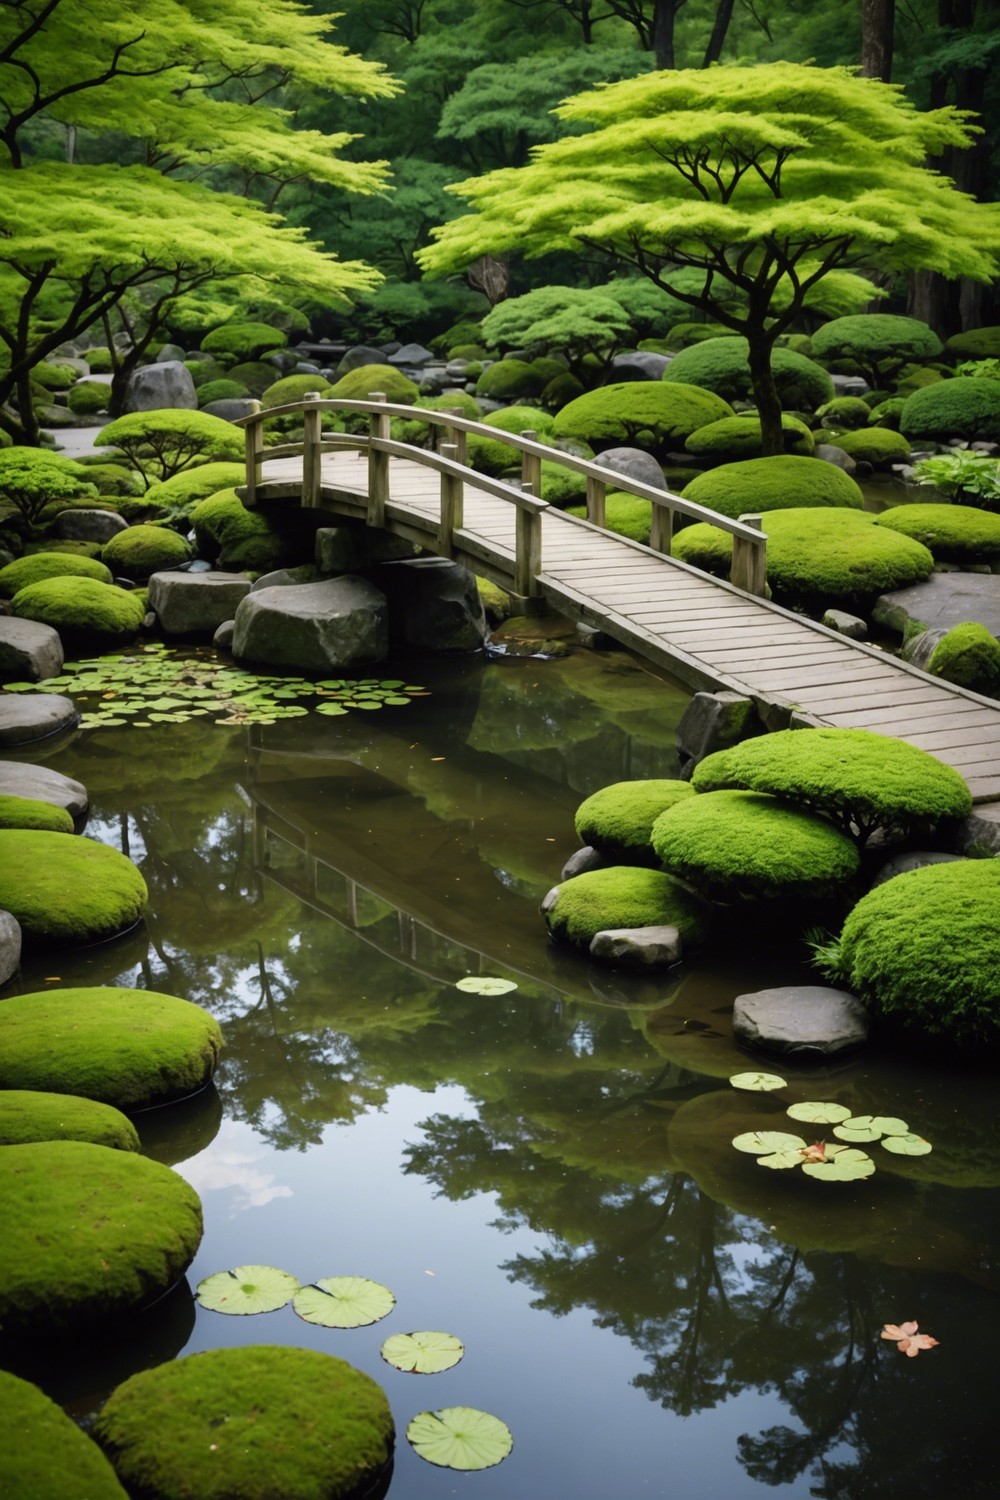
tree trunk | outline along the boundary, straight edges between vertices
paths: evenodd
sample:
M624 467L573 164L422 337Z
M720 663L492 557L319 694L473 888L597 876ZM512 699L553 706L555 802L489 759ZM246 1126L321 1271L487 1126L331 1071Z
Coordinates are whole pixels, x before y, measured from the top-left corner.
M703 61L703 67L707 68L712 64L719 61L725 42L734 7L735 0L718 0L712 31Z
M772 343L762 323L757 328L747 326L749 362L753 395L760 421L762 450L762 456L775 456L784 453L784 440L781 420L782 410L771 367L771 355Z
M652 27L653 48L657 69L672 69L676 68L675 29L676 17L685 0L654 0L654 6Z
M880 80L886 83L891 82L894 38L895 0L861 0L862 43L861 48L861 76Z

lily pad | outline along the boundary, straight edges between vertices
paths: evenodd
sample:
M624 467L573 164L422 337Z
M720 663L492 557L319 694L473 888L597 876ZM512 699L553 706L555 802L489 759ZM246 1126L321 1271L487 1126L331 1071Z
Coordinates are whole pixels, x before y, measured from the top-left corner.
M729 1081L733 1087L742 1090L767 1092L786 1087L786 1080L775 1074L759 1072L746 1072L730 1076Z
M300 1288L297 1278L279 1269L268 1266L250 1264L214 1274L200 1281L195 1292L199 1304L207 1309L222 1313L246 1315L275 1311L285 1306Z
M406 1436L420 1457L435 1465L463 1471L481 1470L497 1465L510 1454L513 1444L512 1434L506 1424L493 1415L471 1407L458 1406L419 1413L407 1426Z
M516 990L519 986L512 981L496 977L467 976L456 983L455 988L466 993L489 996L499 996Z
M388 1288L369 1279L349 1276L322 1279L301 1287L293 1298L294 1311L306 1321L326 1327L351 1328L370 1325L384 1318L395 1305L395 1297Z
M933 1148L930 1142L914 1133L887 1135L881 1142L883 1148L893 1154L904 1156L922 1156L930 1153Z
M437 1331L419 1331L389 1336L381 1346L381 1357L396 1369L406 1373L430 1374L443 1372L457 1364L465 1354L464 1345L453 1334Z
M771 1154L758 1156L756 1165L776 1170L787 1170L803 1165L802 1148L792 1148Z
M848 1117L834 1128L833 1134L843 1141L858 1144L866 1143L880 1140L884 1136L902 1136L909 1133L909 1125L899 1118L867 1115Z
M850 1110L843 1106L835 1103L807 1101L791 1105L786 1111L789 1116L798 1121L816 1124L835 1124L850 1119Z
M850 1147L829 1145L826 1149L829 1160L822 1162L806 1162L803 1166L803 1173L822 1181L836 1181L840 1182L861 1180L873 1174L876 1169L874 1161L865 1153Z
M737 1150L758 1156L791 1151L798 1151L806 1147L806 1143L801 1137L788 1133L773 1131L746 1132L732 1139L732 1144Z

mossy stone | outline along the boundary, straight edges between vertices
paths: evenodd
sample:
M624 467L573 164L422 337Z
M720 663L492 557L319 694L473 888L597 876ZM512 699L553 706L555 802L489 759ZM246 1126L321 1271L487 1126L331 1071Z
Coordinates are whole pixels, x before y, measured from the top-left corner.
M945 349L946 353L961 360L983 359L1000 356L1000 325L990 325L953 335L946 340Z
M871 413L868 403L859 397L840 396L818 408L817 415L827 427L854 430L868 424Z
M904 436L894 429L875 426L869 426L862 429L841 433L836 440L837 445L853 459L878 467L906 461L910 455L910 445Z
M0 1370L0 1494L12 1500L118 1500L127 1500L126 1494L102 1451L61 1408L33 1384Z
M914 391L908 398L900 416L900 430L910 439L944 441L953 438L989 441L1000 440L1000 381L971 377L958 376Z
M62 807L57 807L49 803L9 794L0 794L0 829L30 829L72 834L75 826L72 816Z
M653 451L680 447L695 430L708 424L734 415L731 407L718 395L692 384L667 384L661 381L637 381L611 384L577 397L556 414L552 429L554 437L579 438L604 447L619 444L634 445Z
M328 380L320 374L301 373L286 376L276 381L263 392L260 399L263 407L269 408L301 402L307 394L317 394L324 397L331 388Z
M223 377L213 380L206 381L196 386L199 405L202 409L214 401L229 400L243 400L249 398L250 392L242 383Z
M227 488L204 499L191 511L190 518L200 553L220 568L237 571L268 572L294 560L294 550L279 523L261 510L248 510L238 498L233 488Z
M176 567L192 559L193 553L188 542L176 532L163 527L145 524L138 524L118 533L104 545L102 559L118 574L133 581L144 581L155 572Z
M498 438L494 440L478 434L469 434L467 441L468 462L478 471L493 475L500 475L511 468L520 471L521 457L520 450ZM512 405L491 414L482 420L485 425L516 436L525 431L536 431L539 442L550 442L554 419L546 412L537 407L526 405Z
M987 627L977 622L966 622L948 631L933 650L927 666L928 672L954 684L988 696L1000 697L1000 642Z
M638 927L672 925L678 927L685 949L703 941L708 934L709 918L703 903L689 890L663 871L626 866L617 866L574 876L557 887L555 899L542 913L553 937L586 949L599 931Z
M329 388L327 395L329 399L370 400L373 392L382 392L389 403L413 405L419 394L419 387L394 366L380 364L361 366L346 373ZM362 419L367 423L367 416Z
M152 991L103 986L51 990L13 997L0 1005L0 1087L77 1095L129 1112L165 1104L195 1093L210 1081L222 1046L222 1034L217 1022L202 1008L183 999Z
M650 863L656 860L651 841L651 828L657 817L671 805L695 794L689 782L671 779L648 779L616 783L600 789L582 802L575 815L575 831L583 843L622 863Z
M780 455L724 464L690 481L681 492L684 498L734 519L741 515L797 508L844 508L862 510L863 495L859 485L841 469L822 460L792 455Z
M0 1239L0 1320L6 1333L16 1338L66 1333L116 1319L152 1304L182 1276L196 1253L203 1232L199 1195L175 1172L136 1153L74 1140L6 1146L0 1153L0 1192L5 1208L4 1234Z
M652 522L652 503L636 496L617 491L609 491L605 498L605 526L607 530L643 544L649 544ZM566 508L569 514L585 520L587 513L585 505L571 505Z
M87 838L67 838L64 833L31 829L0 829L0 909L7 909L20 923L26 944L83 945L113 937L133 926L140 919L148 896L145 881L135 865L119 851Z
M62 577L82 577L108 584L112 584L112 574L104 564L89 557L59 552L41 551L16 559L0 569L0 598L13 598L20 590L47 579Z
M477 397L499 401L511 401L539 397L553 375L539 369L535 364L514 358L505 358L492 363L483 370L477 381L475 393ZM558 373L563 374L562 368Z
M44 580L21 589L13 598L13 612L16 616L48 624L67 637L84 641L115 642L132 636L141 628L145 615L144 603L133 593L93 578L59 577Z
M716 458L738 460L749 460L762 456L762 438L760 420L755 414L746 414L718 420L698 429L687 438L685 445L687 451L703 459ZM780 417L786 453L810 458L814 452L815 443L810 429L799 419L785 413Z
M377 1382L344 1361L316 1350L275 1346L211 1349L133 1375L113 1392L97 1420L94 1432L130 1493L140 1493L148 1500L175 1500L196 1496L201 1500L331 1500L356 1494L386 1466L392 1454L394 1425L387 1397Z
M877 515L878 524L915 539L928 548L936 559L961 563L988 561L1000 556L1000 516L971 506L942 503L916 503L895 506Z
M0 1094L0 1145L69 1139L81 1140L119 1150L136 1151L140 1149L139 1136L132 1122L116 1108L90 1099L61 1093L16 1089L1 1089Z
M245 482L245 465L226 462L215 462L199 465L185 470L164 481L150 485L144 499L151 506L155 506L164 514L173 511L188 511L198 502ZM142 519L138 514L134 517L121 510L128 520Z
M737 336L721 336L704 340L676 355L661 377L666 383L683 382L714 392L728 401L752 398L752 381L750 372L747 339ZM830 375L814 361L790 349L776 347L772 350L771 367L779 398L786 408L813 410L833 398L835 391Z

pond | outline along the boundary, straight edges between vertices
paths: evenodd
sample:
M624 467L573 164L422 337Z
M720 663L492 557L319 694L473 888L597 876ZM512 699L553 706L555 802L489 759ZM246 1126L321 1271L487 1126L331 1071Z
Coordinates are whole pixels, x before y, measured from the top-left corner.
M184 1353L243 1342L303 1345L340 1355L375 1377L389 1393L398 1429L391 1495L403 1500L649 1497L738 1500L766 1492L841 1500L994 1494L997 1118L992 1081L871 1055L821 1071L783 1070L789 1087L779 1096L735 1092L726 1080L749 1065L730 1041L728 1016L737 993L814 975L801 952L719 932L710 952L653 980L602 969L548 945L536 906L574 848L573 811L583 796L616 779L677 773L674 731L687 696L622 653L577 652L563 658L406 662L407 680L430 690L405 706L247 728L195 723L87 730L46 758L91 790L90 835L128 851L151 887L149 927L108 946L27 964L20 985L114 983L168 991L205 1005L223 1024L227 1043L215 1090L138 1120L146 1151L175 1167L202 1195L207 1231L186 1285L132 1325L53 1357L37 1351L20 1365L85 1425L111 1387L130 1373ZM738 1131L784 1126L790 1100L837 1100L856 1112L901 1115L935 1144L930 1157L880 1157L874 1178L840 1186L761 1169L729 1144ZM274 1264L304 1281L341 1274L369 1277L391 1288L397 1305L383 1323L344 1332L317 1328L284 1311L242 1319L197 1308L191 1291L202 1277L244 1263ZM416 1412L453 1405L477 1406L504 1419L514 1436L512 1456L484 1473L458 1474L420 1461L402 1434ZM379 1357L387 1334L440 1328L464 1341L464 1360L436 1376L401 1375ZM940 1344L912 1360L880 1337L881 1325L913 1319ZM467 974L507 977L518 986L503 996L467 994L454 986Z

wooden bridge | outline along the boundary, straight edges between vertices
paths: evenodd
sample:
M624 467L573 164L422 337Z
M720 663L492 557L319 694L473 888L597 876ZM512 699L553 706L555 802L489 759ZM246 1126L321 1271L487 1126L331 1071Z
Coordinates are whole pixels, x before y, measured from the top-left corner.
M246 416L247 474L241 497L248 508L284 498L387 529L498 583L527 603L544 600L562 614L600 629L697 690L729 689L754 698L775 721L870 729L915 744L961 771L978 803L1000 800L1000 704L950 684L765 600L766 540L760 515L735 520L538 442L534 431L510 434L451 412L394 404L374 393L369 401L308 399ZM713 524L733 536L732 581L728 584L670 556L676 515ZM652 503L652 532L648 547L606 530L605 497L609 488L628 492ZM585 476L587 520L573 517L539 499L543 459ZM521 456L521 481L498 480L472 470L465 461L468 434L504 442ZM391 418L422 421L441 430L438 452L391 439ZM304 441L264 448L264 420L292 414L303 416ZM369 431L360 435L322 434L324 411L366 416Z

